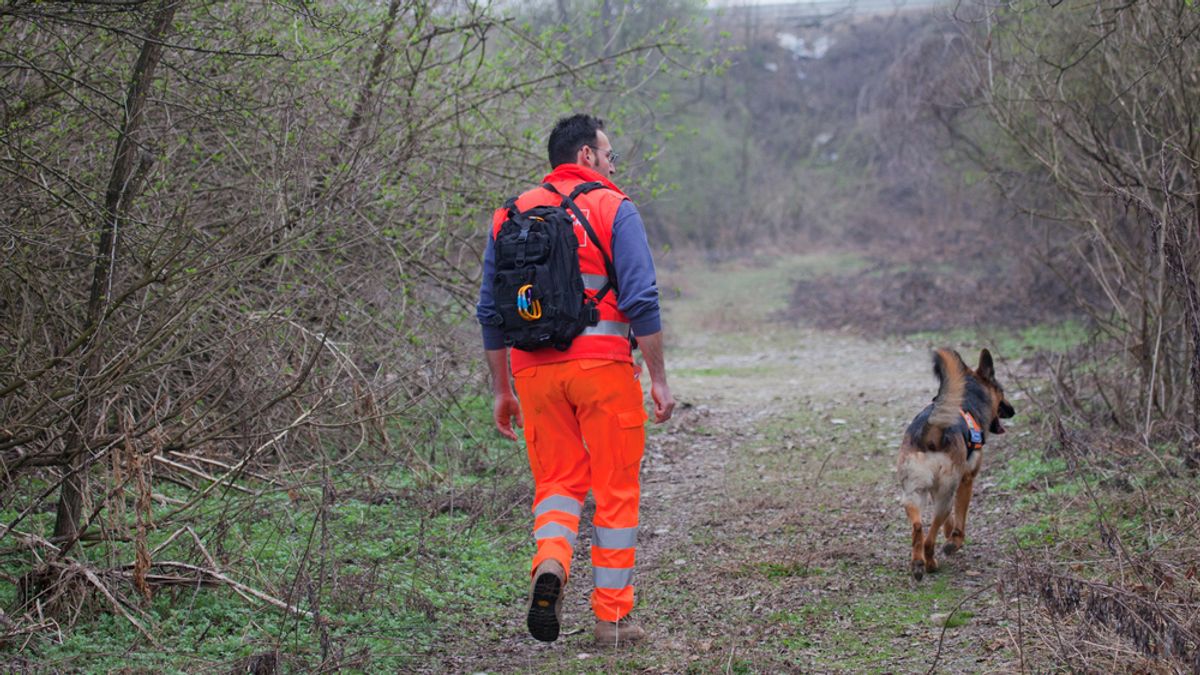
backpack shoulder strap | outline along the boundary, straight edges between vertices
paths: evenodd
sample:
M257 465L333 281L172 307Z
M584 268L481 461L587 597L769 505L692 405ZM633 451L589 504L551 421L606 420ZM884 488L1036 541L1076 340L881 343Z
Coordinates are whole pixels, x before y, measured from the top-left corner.
M549 182L544 183L542 187L564 198L562 205L570 209L580 222L589 238L600 252L604 262L607 280L606 284L596 295L597 303L601 300L610 288L619 295L619 290L617 285L615 268L609 256L601 245L598 236L582 211L574 202L575 197L593 190L603 188L603 184L597 181L578 184L569 195L563 195Z
M569 196L572 200L578 196L594 190L603 188L604 186L600 181L592 181L579 184L573 189Z
M502 208L505 214L505 220L511 220L521 212L516 205L519 196L513 196L505 201Z

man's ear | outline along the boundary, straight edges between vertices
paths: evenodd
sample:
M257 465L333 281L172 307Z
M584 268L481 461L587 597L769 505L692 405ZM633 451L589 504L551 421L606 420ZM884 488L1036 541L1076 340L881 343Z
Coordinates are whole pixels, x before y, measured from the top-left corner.
M976 370L977 374L987 380L994 380L995 374L993 360L989 351L985 348L980 351L979 364Z

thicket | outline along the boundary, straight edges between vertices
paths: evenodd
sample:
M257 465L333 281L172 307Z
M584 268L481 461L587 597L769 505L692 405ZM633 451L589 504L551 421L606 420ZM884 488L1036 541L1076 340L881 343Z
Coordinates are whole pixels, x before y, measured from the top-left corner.
M1062 465L1052 502L1065 516L1055 519L1072 533L1053 528L1047 541L1024 547L1014 562L1014 588L1037 598L1052 618L1032 624L1033 634L1056 658L1076 670L1146 668L1200 671L1200 625L1197 621L1195 562L1199 545L1193 483L1200 465L1200 162L1200 11L1188 0L1150 0L1131 3L1080 2L959 5L956 12L963 29L956 88L943 87L939 117L948 132L959 137L1004 194L1047 234L1031 250L1055 265L1093 326L1089 342L1051 367L1054 397L1034 402L1053 422L1054 438L1045 455Z
M1191 464L1200 461L1200 228L1196 166L1200 166L1200 130L1195 129L1200 103L1200 14L1190 2L1153 1L1124 5L1072 2L1045 7L1020 3L980 14L967 34L974 57L963 74L977 93L971 100L998 127L1003 144L987 154L987 163L997 181L1021 208L1068 236L1060 244L1077 263L1071 267L1102 291L1098 296L1077 295L1098 330L1096 345L1087 355L1111 380L1088 376L1084 367L1063 371L1060 403L1082 418L1105 419L1149 443L1162 438L1181 438Z
M609 104L664 73L689 71L698 56L687 37L698 17L695 3L576 3L566 4L420 0L262 3L149 0L119 3L11 2L0 4L0 270L0 567L17 592L2 618L2 640L17 647L98 607L122 616L153 642L158 630L141 611L158 587L218 584L293 616L318 620L332 554L325 521L338 489L395 496L454 491L453 465L474 461L439 430L471 413L461 405L474 357L475 330L462 322L475 296L485 214L544 170L544 137L557 116L582 108L609 117L616 130L644 124L657 101ZM255 574L246 551L229 551L229 533L264 527L295 531L288 510L308 506L317 538L298 548L281 577ZM271 594L237 581L248 577L267 583ZM332 659L322 632L321 660Z

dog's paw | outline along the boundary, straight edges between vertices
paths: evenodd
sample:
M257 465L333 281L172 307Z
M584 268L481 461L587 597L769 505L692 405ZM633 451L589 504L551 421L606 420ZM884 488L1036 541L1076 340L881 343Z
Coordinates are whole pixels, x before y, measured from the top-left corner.
M939 567L937 562L931 557L925 560L924 565L925 571L928 573L932 573L937 572Z
M953 554L961 549L961 544L953 541L949 541L944 544L943 549L943 554L949 555Z
M911 574L916 581L920 581L923 577L925 572L925 563L920 560L913 560L911 564Z

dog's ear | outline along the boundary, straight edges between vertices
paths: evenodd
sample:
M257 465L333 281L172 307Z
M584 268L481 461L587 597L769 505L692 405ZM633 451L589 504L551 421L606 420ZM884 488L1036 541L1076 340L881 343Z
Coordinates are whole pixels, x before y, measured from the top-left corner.
M988 349L985 348L980 351L979 364L976 371L979 376L989 381L993 381L995 376L993 360L991 355Z

